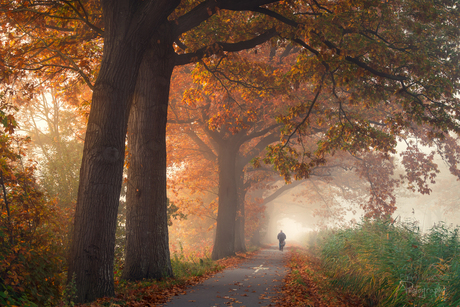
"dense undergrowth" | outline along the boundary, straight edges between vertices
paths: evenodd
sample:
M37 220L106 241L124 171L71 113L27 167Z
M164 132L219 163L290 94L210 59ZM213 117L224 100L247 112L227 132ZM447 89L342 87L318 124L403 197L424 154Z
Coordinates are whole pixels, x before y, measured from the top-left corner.
M351 293L361 298L367 306L383 306L387 307L398 306L460 306L460 258L459 229L447 227L443 224L439 224L426 233L421 233L416 224L405 223L394 223L382 221L365 221L354 228L318 233L313 243L315 254L321 259L322 269L332 286Z
M48 217L54 215L58 209L52 210L51 204L45 204L37 197L36 201L28 204L24 202L20 205L11 201L10 205L10 219L0 219L0 306L52 306L58 302L64 278L62 273L65 265L64 248L62 244L62 237L60 232L56 230L62 225L58 220Z
M63 277L61 273L65 270L65 258L69 219L72 214L71 210L64 210L58 206L41 191L35 177L36 165L32 162L26 160L24 148L27 148L30 139L14 133L17 124L12 114L16 109L4 103L0 93L0 306L49 306L54 304L59 300Z

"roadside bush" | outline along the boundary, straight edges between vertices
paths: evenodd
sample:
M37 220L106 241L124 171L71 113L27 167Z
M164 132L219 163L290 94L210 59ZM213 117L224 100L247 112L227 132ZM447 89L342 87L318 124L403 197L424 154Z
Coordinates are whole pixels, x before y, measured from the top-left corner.
M458 228L449 228L442 224L435 226L426 234L421 233L416 224L394 224L388 221L365 221L356 227L328 233L322 240L320 244L320 256L322 260L323 268L330 278L333 286L342 288L355 294L362 298L371 306L456 306L460 304L460 261L458 257L460 250L460 245L458 235Z
M38 220L33 221L17 208L12 207L10 223L14 226L10 227L3 222L0 228L0 305L6 305L33 306L35 302L41 307L55 302L59 296L61 280L60 273L63 269L64 260L62 256L61 247L57 243L57 238L50 229L51 225L40 225ZM36 212L32 212L33 218L37 218ZM40 218L46 218L43 214Z
M0 129L0 251L0 306L42 306L53 305L59 298L64 261L63 224L66 215L57 208L54 203L47 201L37 187L34 177L34 167L23 165L23 149L27 140L13 135L14 119L0 110L0 120L4 129Z

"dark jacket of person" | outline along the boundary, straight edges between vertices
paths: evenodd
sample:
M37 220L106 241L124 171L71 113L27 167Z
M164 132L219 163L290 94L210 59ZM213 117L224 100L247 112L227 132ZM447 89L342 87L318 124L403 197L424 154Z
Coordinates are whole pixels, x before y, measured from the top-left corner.
M285 233L281 232L280 232L277 237L277 238L279 241L283 241L287 238L286 237Z

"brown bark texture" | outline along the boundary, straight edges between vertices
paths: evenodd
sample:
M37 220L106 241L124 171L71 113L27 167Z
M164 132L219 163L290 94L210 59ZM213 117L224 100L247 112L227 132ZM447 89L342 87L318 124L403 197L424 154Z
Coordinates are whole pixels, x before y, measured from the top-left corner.
M130 107L139 69L146 46L151 36L150 29L154 28L167 17L177 1L165 2L150 2L136 6L132 6L132 1L124 0L112 1L104 0L102 4L105 30L103 55L100 70L94 88L83 154L78 195L74 223L74 232L69 259L68 281L75 279L77 302L89 302L101 297L114 295L113 266L117 213L121 188L127 126Z
M170 259L167 218L166 169L166 127L170 80L174 65L172 43L158 45L157 40L162 41L166 39L167 30L163 27L160 35L156 35L152 41L151 47L146 53L142 62L137 82L135 95L128 123L128 179L127 198L126 253L123 278L129 280L158 279L173 275Z
M235 241L235 222L237 210L237 185L234 171L236 155L239 146L232 146L231 142L222 142L227 144L227 146L221 144L219 149L218 158L219 180L218 199L219 197L218 212L216 230L216 235L212 255L212 259L219 259L234 255L235 253L234 245Z
M237 167L235 170L236 174L235 175L237 179L237 194L238 192L237 199L238 199L237 206L237 214L235 224L236 222L235 229L235 252L246 252L245 235L245 198L244 179L244 175L242 169L241 170Z
M116 223L122 177L126 128L128 115L130 96L129 92L134 89L134 82L130 81L137 79L132 67L137 65L138 57L130 57L127 50L116 50L112 58L117 58L117 62L123 62L127 65L114 65L108 62L101 71L93 95L92 109L89 117L82 162L80 173L80 182L74 224L74 232L69 269L69 278L75 274L77 289L78 302L91 301L98 297L114 294L113 283L113 264Z

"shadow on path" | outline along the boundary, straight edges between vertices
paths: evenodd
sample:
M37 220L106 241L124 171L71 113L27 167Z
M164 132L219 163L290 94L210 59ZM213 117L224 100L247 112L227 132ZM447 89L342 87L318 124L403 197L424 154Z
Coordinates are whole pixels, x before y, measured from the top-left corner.
M279 251L277 246L271 246L260 251L248 261L244 262L235 268L227 269L222 272L215 275L204 282L188 289L186 294L175 297L163 306L168 307L197 307L230 306L248 307L257 306L271 306L271 298L276 295L275 287L282 284L282 280L288 271L284 266L284 259L287 259L288 250L283 252Z

